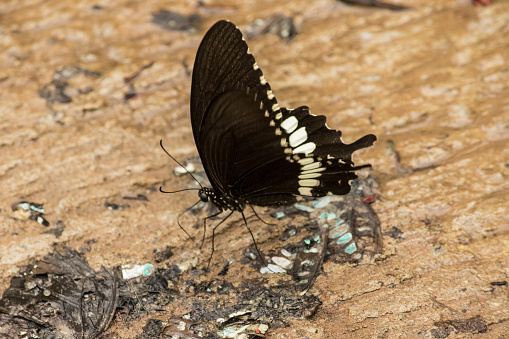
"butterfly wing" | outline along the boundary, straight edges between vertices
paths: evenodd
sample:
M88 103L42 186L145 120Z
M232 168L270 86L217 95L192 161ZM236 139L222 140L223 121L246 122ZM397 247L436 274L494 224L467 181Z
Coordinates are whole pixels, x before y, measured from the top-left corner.
M243 87L249 88L251 93L256 97L257 101L262 102L267 106L271 104L271 99L267 97L267 92L270 91L270 86L262 81L263 74L256 64L254 57L250 54L249 49L239 29L229 21L222 20L213 25L205 35L198 49L193 69L191 93L191 121L196 144L199 150L201 143L200 132L204 125L204 120L212 102L220 95L230 90Z
M329 129L325 123L325 117L311 115L307 107L300 107L294 110L279 108L277 101L237 27L228 21L219 21L208 31L199 47L193 72L193 81L191 93L191 119L195 141L205 169L213 187L220 193L248 203L259 205L284 204L295 200L295 195L318 196L329 194L347 194L350 189L349 181L356 178L354 171L361 167L353 167L352 152L370 146L377 138L373 135L367 135L351 144L344 144L341 139L341 132Z
M308 108L303 106L293 110L281 109L283 115L273 131L278 141L277 146L282 150L283 155L274 161L261 164L256 170L246 172L234 185L248 203L259 205L271 205L275 203L286 203L278 198L283 193L316 197L324 196L329 194L338 195L347 194L350 190L350 181L356 178L355 170L365 167L369 165L355 167L352 158L352 153L356 150L370 146L377 139L372 135L367 135L351 144L344 144L340 137L342 132L329 129L326 125L324 116L315 116L310 114Z
M248 93L253 98L249 104L253 106L256 100L256 107L271 107L278 102L271 93L269 84L264 80L263 75L243 38L242 34L236 26L228 21L222 20L213 25L205 35L198 49L193 70L191 92L191 121L195 142L206 172L213 187L223 193L227 192L228 181L233 164L234 148L239 146L239 142L246 139L238 136L241 132L246 130L247 124L255 123L249 118L255 118L252 111L243 107L241 103L241 98L236 99L230 92L239 90ZM251 127L263 133L270 133L264 130L266 123L262 125L261 116L259 122ZM230 134L226 132L233 130L237 135L235 142Z

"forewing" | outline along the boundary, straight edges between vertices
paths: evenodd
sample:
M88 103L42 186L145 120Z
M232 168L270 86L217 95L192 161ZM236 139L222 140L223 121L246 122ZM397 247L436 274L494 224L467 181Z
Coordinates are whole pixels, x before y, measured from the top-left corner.
M213 25L205 35L198 49L193 69L191 93L191 119L194 138L199 151L202 143L200 136L200 130L204 125L204 120L211 104L221 94L233 89L248 88L258 102L262 102L267 108L277 102L270 97L270 86L263 80L263 74L256 63L254 57L250 54L249 49L239 29L230 22L223 20Z

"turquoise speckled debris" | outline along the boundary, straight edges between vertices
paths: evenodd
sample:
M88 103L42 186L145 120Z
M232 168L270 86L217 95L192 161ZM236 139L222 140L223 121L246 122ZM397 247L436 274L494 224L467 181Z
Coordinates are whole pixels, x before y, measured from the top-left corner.
M337 244L345 244L351 241L352 239L352 235L351 233L347 233L341 237L337 240Z
M332 198L332 196L326 196L324 197L319 199L313 202L313 207L317 209L322 208L326 206L331 202Z
M339 227L337 227L333 228L333 233L332 231L330 237L334 239L334 238L338 238L343 235L349 231L349 226L345 224L344 224Z
M336 220L334 227L336 227L340 225L344 224L344 220L340 217Z
M281 211L279 212L277 212L275 217L278 219L282 219L285 215L285 213Z
M324 219L324 218L328 220L328 221L332 220L336 218L336 214L332 212L325 212L323 213L318 217L323 219Z
M314 211L314 209L310 207L303 205L297 204L293 205L298 209L302 211L310 212Z
M345 248L345 252L349 254L351 254L358 250L357 249L355 242L353 242Z

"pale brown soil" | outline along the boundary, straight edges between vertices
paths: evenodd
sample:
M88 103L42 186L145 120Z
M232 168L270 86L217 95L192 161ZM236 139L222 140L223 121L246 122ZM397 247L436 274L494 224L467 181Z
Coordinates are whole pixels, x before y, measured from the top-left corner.
M128 1L2 0L0 4L0 292L7 288L10 277L31 260L41 258L59 244L78 249L94 238L86 257L93 267L152 262L154 248L175 247L175 259L197 255L199 265L205 265L209 250L199 251L197 243L188 242L176 223L177 215L197 200L194 193L167 195L148 191L162 183L167 190L188 187L192 181L171 174L175 166L158 146L160 138L179 160L196 155L189 118L190 77L183 63L191 65L203 34L217 19L228 18L242 29L256 20L277 13L295 16L301 33L288 45L272 34L247 42L282 106L308 105L315 114L327 115L329 127L341 129L347 143L369 132L378 136L375 146L356 155L358 163L371 163L380 183L380 194L373 206L386 232L395 226L404 232L399 240L384 236L384 253L379 260L356 266L327 263L311 291L324 302L312 320L295 321L291 327L269 331L269 338L428 338L435 321L483 316L490 331L475 338L509 338L509 287L489 285L509 277L509 1L500 0L487 7L475 7L465 0L433 0L397 1L413 8L402 12L349 7L331 0L261 1L205 1L206 7L198 10L204 21L197 33L166 31L151 23L152 13L164 8L187 15L196 12L196 1ZM251 245L251 239L237 217L217 234L212 270L217 272L227 258L240 258L242 249ZM69 104L54 103L51 110L37 92L50 82L58 68L74 66L103 73L99 78L81 74L70 79L66 92L73 100ZM10 206L21 199L44 204L49 222L61 220L67 225L61 237L43 233L46 229L35 222L14 220ZM121 196L147 194L150 202L130 201L131 207L120 212L104 209L104 201L123 203ZM111 337L134 337L145 323L144 318L138 325L113 322ZM230 270L231 283L260 275L235 261ZM123 94L129 89L123 80L152 62L132 83L139 95L125 103ZM401 166L412 173L398 172L388 149L388 140L392 140L401 157ZM253 221L254 235L263 240L264 233L281 231ZM475 336L467 333L450 334L448 338L469 338ZM186 313L176 305L168 313Z

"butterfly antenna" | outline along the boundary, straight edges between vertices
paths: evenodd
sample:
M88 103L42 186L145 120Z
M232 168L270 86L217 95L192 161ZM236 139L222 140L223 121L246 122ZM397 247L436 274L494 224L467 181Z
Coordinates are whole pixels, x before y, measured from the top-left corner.
M197 190L201 190L197 188L190 188L184 189L173 191L166 191L162 190L162 186L160 186L159 191L162 193L175 193L184 191Z
M177 223L178 225L186 234L191 240L194 239L193 237L189 235L189 234L183 227L180 223L179 218L186 213L199 203L202 201L200 200L198 200L198 201L184 211L178 215L177 219ZM165 193L173 193L171 192L162 192Z
M252 205L249 205L253 212L256 217L263 223L267 225L272 226L276 225L277 224L269 223L265 222L257 213Z
M267 267L268 269L268 266L261 252L260 252L256 243L256 241L253 234L248 225L247 222L246 218L242 210L241 212L242 216L247 229L248 229L249 232L253 241L253 243L258 254L262 262L263 266Z
M178 161L164 148L163 143L161 138L160 143L160 145L164 152L173 160L179 165L197 182L199 186L203 189L203 187L201 184L195 177L192 173L188 171L186 167L184 166Z
M224 219L215 226L214 225L212 236L212 249L208 262L207 269L209 268L214 251L214 246L215 230L233 214L234 210L232 210Z

